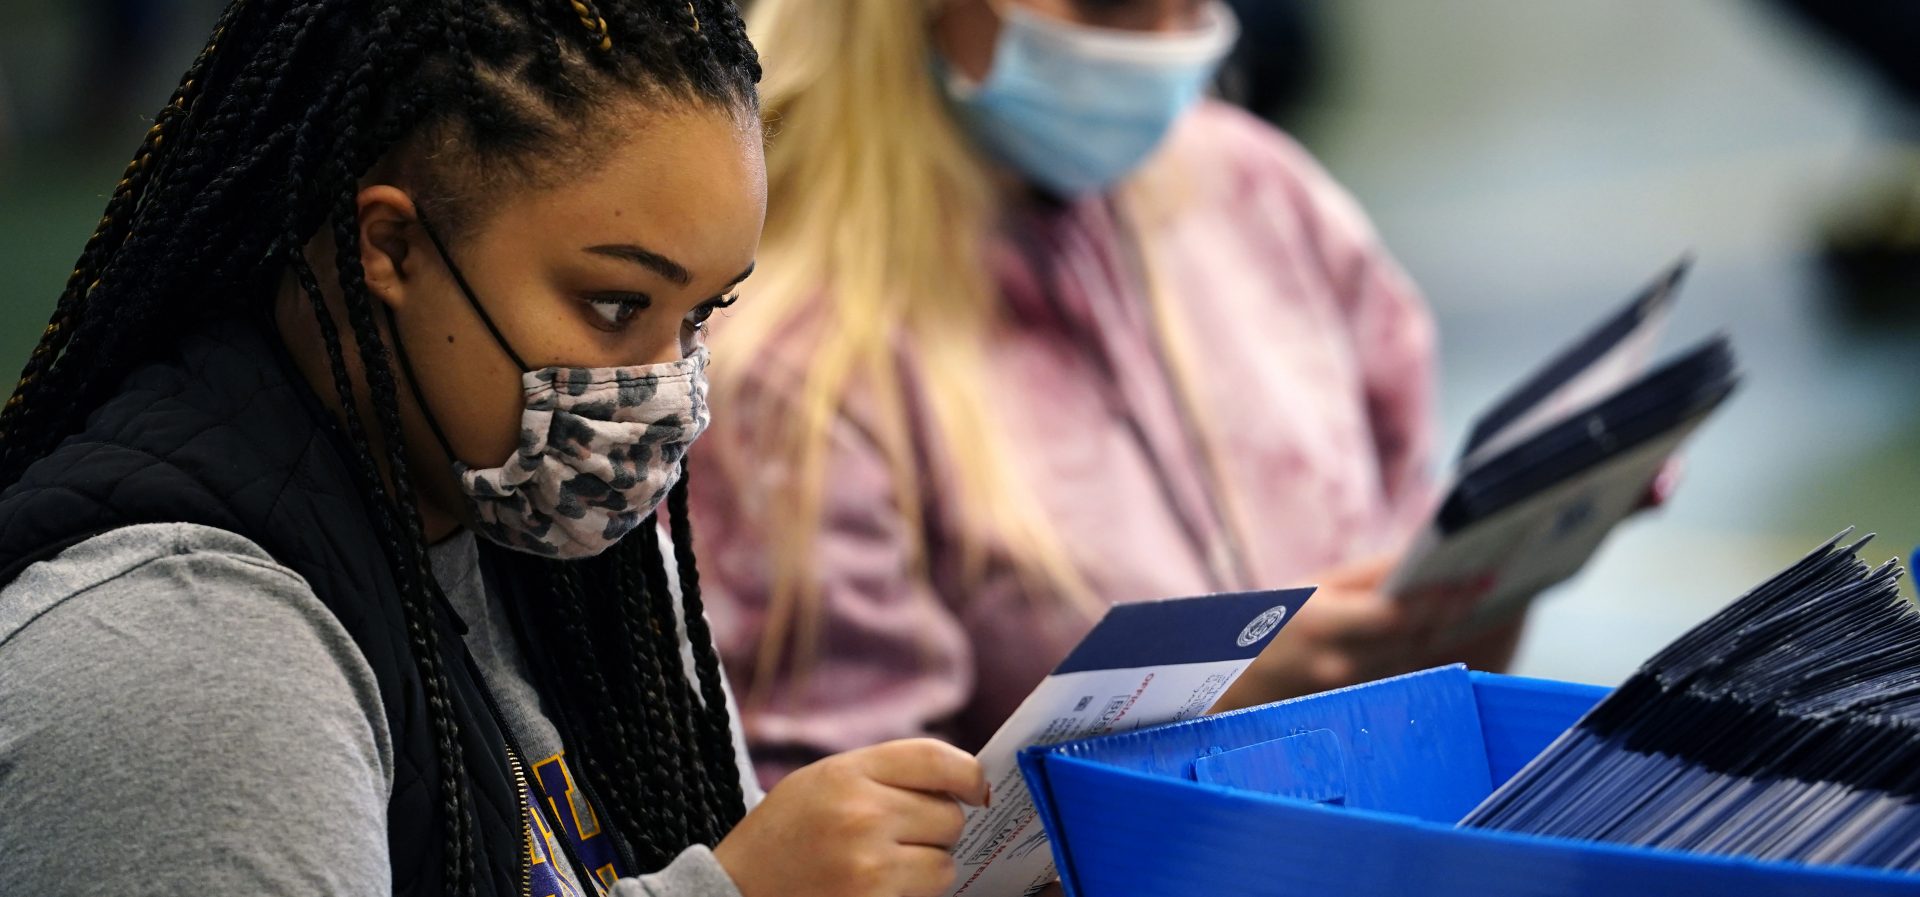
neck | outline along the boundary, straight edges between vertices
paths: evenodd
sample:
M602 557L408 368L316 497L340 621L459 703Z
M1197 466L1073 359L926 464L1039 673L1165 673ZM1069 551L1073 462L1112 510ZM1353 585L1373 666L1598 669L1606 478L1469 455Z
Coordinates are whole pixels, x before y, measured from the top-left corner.
M424 537L429 545L437 545L458 534L465 527L462 520L425 502L417 502L416 506L419 510Z

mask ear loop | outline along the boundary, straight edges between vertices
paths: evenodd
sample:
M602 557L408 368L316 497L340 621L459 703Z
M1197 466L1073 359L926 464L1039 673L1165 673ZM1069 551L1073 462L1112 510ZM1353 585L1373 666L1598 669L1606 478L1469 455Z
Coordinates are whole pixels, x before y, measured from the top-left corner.
M416 211L419 222L433 244L466 299L501 348L524 374L533 370L513 348L482 305L435 230L427 221L423 213Z
M385 311L393 337L395 353L399 361L410 391L428 427L450 461L456 464L464 464L455 452L425 398L399 329L397 318L388 306Z
M428 427L450 462L457 464L464 464L454 450L425 397L392 308L388 305L385 310L393 338L395 350L410 391ZM508 357L525 373L531 370L510 345L482 306L435 231L425 218L424 214L416 211L419 222L438 252L466 299Z

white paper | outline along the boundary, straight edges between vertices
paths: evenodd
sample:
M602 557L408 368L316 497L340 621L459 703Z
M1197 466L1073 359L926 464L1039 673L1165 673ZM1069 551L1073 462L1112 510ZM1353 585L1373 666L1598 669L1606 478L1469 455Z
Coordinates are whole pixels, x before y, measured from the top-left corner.
M1022 749L1192 718L1205 713L1300 607L1311 589L1213 596L1152 603L1153 620L1114 621L1114 615L1143 605L1117 606L1056 672L1043 681L977 755L993 788L991 808L969 810L966 830L953 851L960 872L947 897L1019 897L1036 892L1057 878L1049 843L1016 760ZM1187 662L1162 662L1174 655Z

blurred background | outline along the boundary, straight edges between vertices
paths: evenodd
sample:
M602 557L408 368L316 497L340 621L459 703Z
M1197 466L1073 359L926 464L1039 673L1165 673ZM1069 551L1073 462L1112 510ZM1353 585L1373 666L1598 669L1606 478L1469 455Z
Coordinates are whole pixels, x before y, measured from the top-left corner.
M1477 409L1685 250L1698 255L1669 336L1669 350L1719 329L1730 331L1748 370L1744 391L1693 440L1680 490L1666 508L1620 530L1581 578L1549 595L1536 613L1515 672L1609 684L1713 609L1849 524L1882 534L1869 556L1904 555L1920 542L1920 112L1896 47L1918 46L1890 20L1920 17L1920 3L1806 4L1827 20L1844 7L1870 10L1864 21L1820 22L1785 3L1750 0L1620 0L1542 3L1534 0L1243 1L1251 42L1226 87L1303 140L1367 207L1391 247L1429 295L1441 327L1444 434L1451 453ZM12 372L26 355L128 154L200 44L221 3L210 0L88 0L46 5L0 0L0 367Z

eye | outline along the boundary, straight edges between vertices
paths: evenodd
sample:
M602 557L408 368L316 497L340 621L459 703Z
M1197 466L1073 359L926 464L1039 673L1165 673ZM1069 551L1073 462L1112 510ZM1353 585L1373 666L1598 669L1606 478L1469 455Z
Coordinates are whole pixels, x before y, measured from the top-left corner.
M640 311L649 307L651 303L650 297L637 293L597 293L585 297L585 301L600 319L597 326L601 326L605 329L617 329L623 327Z
M723 298L711 300L697 307L689 312L684 323L693 330L702 330L714 314L721 310L731 307L739 301L739 294L734 294Z

